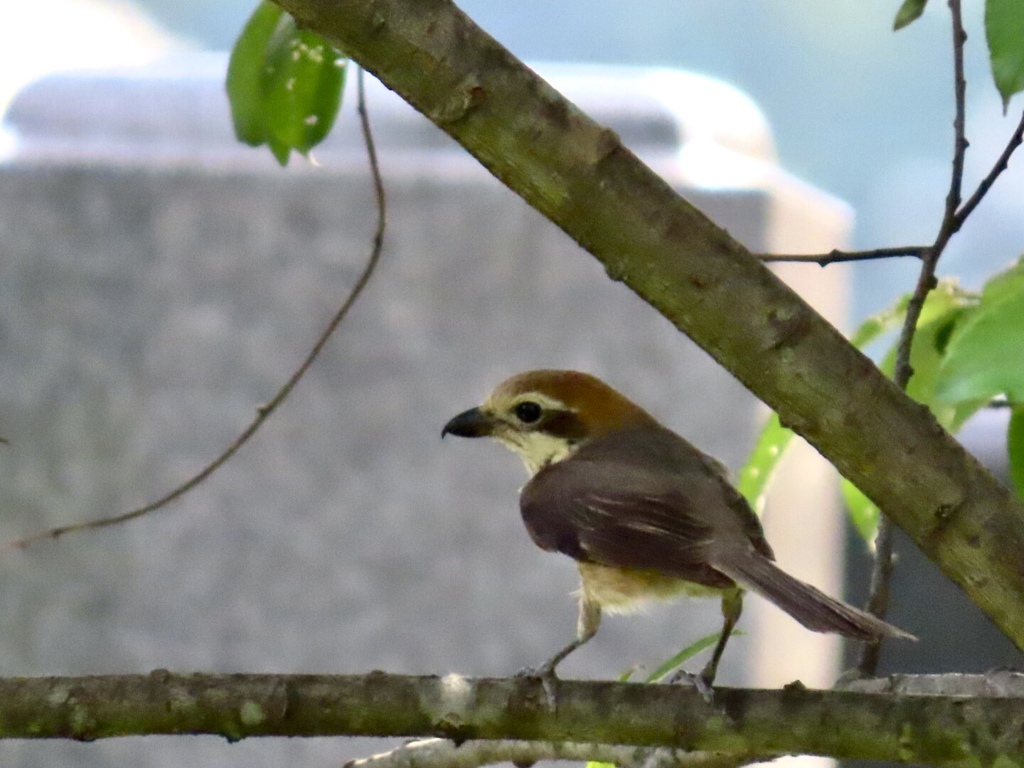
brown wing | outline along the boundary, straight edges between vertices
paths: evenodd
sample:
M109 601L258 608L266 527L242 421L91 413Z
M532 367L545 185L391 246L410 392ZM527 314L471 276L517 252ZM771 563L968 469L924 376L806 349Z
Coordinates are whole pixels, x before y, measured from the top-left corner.
M605 437L583 446L572 457L542 469L523 489L520 501L524 522L534 542L544 549L563 553L581 561L623 568L652 570L709 586L730 587L733 580L714 568L715 554L723 548L753 549L771 558L757 518L739 494L723 478L716 463L672 432L649 427Z

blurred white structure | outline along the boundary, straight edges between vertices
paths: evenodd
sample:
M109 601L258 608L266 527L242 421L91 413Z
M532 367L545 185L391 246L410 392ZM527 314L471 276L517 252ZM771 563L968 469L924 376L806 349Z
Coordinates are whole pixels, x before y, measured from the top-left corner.
M133 4L120 0L34 0L30 3L10 3L4 10L4 22L0 28L0 113L4 110L17 91L30 82L50 72L148 63L170 50L183 48L182 44L163 31Z

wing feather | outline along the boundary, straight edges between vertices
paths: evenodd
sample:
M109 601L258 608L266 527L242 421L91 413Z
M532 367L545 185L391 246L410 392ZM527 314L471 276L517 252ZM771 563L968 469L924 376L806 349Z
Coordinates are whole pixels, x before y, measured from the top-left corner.
M736 491L703 461L708 458L666 429L666 445L654 445L653 462L647 433L640 451L629 434L600 439L580 449L574 456L544 468L522 489L521 509L525 525L536 544L545 550L561 552L580 561L614 567L654 571L714 587L731 587L732 580L709 564L722 535L731 536L737 545L771 552L763 542L759 522ZM733 494L743 503L742 514L727 508L716 514L713 507L733 507Z

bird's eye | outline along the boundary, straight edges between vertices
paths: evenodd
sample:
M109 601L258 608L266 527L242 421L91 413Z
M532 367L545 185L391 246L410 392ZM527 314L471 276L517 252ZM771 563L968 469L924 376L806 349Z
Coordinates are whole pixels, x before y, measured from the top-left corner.
M542 414L542 408L538 403L531 401L524 401L516 405L514 409L515 416L524 424L531 424L537 422L540 418Z

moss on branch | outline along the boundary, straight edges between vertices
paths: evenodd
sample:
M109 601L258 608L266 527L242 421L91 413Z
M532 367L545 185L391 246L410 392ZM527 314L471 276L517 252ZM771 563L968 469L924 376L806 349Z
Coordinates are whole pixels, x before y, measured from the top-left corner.
M561 681L557 712L549 711L540 681L519 678L501 679L393 675L377 672L362 676L177 674L159 671L146 675L18 678L0 679L0 738L67 738L85 740L147 734L215 734L231 740L260 736L436 736L458 741L508 739L555 742L569 741L671 748L748 756L769 756L794 753L955 766L989 763L997 757L1024 763L1024 709L1021 699L807 690L797 683L782 690L719 689L711 706L689 687L605 682Z

